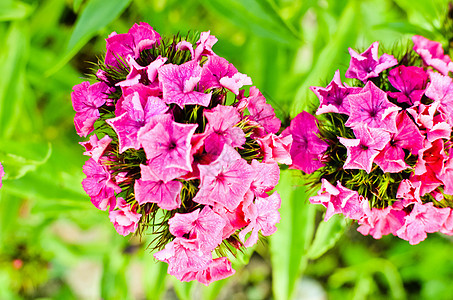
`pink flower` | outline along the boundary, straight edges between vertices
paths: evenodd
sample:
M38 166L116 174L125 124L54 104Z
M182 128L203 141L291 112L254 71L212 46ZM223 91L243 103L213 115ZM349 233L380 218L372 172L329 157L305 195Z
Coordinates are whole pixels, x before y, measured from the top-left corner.
M245 102L251 118L263 127L267 133L276 133L280 130L281 122L276 116L274 110L271 105L266 103L266 99L257 88L253 86L250 88L250 92L249 97L241 99L241 102Z
M215 161L208 165L199 165L200 175L200 185L199 190L193 200L198 203L208 205L213 205L217 203L221 204L231 211L237 207L243 199L245 194L250 188L254 175L252 167L243 159L240 156L231 146L225 145L221 154Z
M396 194L396 198L398 199L402 199L404 203L421 202L420 186L421 186L420 182L413 182L407 179L403 179L400 183ZM406 206L408 205L403 205Z
M411 108L407 109L407 112L412 115L415 121L423 131L426 135L428 141L433 142L437 139L449 139L451 132L451 126L447 121L447 116L439 110L440 102L436 101L428 105L420 104Z
M353 128L361 124L366 124L371 128L379 128L391 132L396 132L396 117L400 108L387 99L387 94L370 81L365 86L360 93L348 95L350 106L350 116L345 124L347 126Z
M279 180L280 172L280 168L276 162L265 163L261 163L256 160L253 160L251 165L255 172L255 175L250 188L254 193L257 196L263 197L267 196L266 192L272 191L277 184Z
M184 174L192 170L191 161L191 139L198 125L196 124L180 124L168 119L164 122L159 122L150 130L140 135L140 141L145 151L148 160L148 164L157 176L167 182Z
M449 235L453 235L453 211L450 207L449 209L449 213L445 221L440 230L440 232Z
M320 159L325 151L328 147L328 144L317 136L319 132L316 118L307 112L303 111L292 120L290 126L281 134L284 136L288 134L292 135L293 140L290 151L292 162L291 168L299 169L308 174L312 173L323 166Z
M214 211L219 215L225 220L225 224L222 235L222 239L227 239L238 230L248 225L250 223L246 219L243 207L244 202L241 202L238 207L230 211L221 204L214 205ZM244 198L251 196L253 202L253 194L249 190Z
M134 193L139 205L146 203L156 203L161 209L171 210L179 208L181 204L180 193L182 186L182 182L171 180L173 181L166 182L156 175L149 166L140 165L141 171L141 179L136 179L134 187Z
M272 195L264 197L256 197L255 202L251 204L254 214L250 218L250 224L239 233L239 237L244 244L245 247L250 247L254 245L258 240L258 232L261 231L261 234L265 236L269 236L273 234L277 229L275 225L280 221L280 215L278 211L280 207L281 203L281 199L279 194L275 192ZM247 240L245 240L246 235L251 231L251 234Z
M2 179L5 175L4 169L1 163L0 164L0 189L2 186Z
M445 161L445 163L442 170L441 170L440 174L437 175L437 178L443 182L444 186L444 193L449 195L453 195L453 160L451 156Z
M410 105L419 103L424 93L427 83L428 79L428 75L423 69L423 68L412 66L407 67L402 65L390 70L389 74L388 79L393 86L401 92L389 92L389 94L392 98L396 98L399 103L406 103Z
M208 60L203 66L203 70L201 74L200 85L203 90L214 88L226 88L233 92L236 96L239 92L239 89L244 85L248 85L252 84L251 79L247 76L238 72L234 65L230 63L225 59L221 57L217 56L209 56Z
M187 239L179 237L176 237L173 241L167 244L164 249L154 254L154 257L158 260L168 263L168 274L173 275L180 280L189 272L196 272L206 270L212 260L212 254L208 251L204 251L200 248L197 239Z
M135 212L127 202L120 196L117 200L117 206L118 210L113 210L109 212L109 216L110 220L113 224L118 234L125 236L136 231L138 226L138 223L141 217L141 214Z
M82 154L89 156L90 156L97 162L99 162L100 157L101 157L109 145L112 140L108 135L105 135L100 141L96 135L91 135L89 141L83 142L78 143L81 144L87 150Z
M378 57L378 50L379 42L375 41L365 52L359 54L349 47L349 52L351 56L350 66L346 72L345 76L348 78L356 78L364 82L373 77L378 77L380 73L384 70L396 65L398 62L393 56L388 54L384 54L380 57Z
M233 125L235 125L240 122L240 117L238 112L235 107L229 106L217 105L213 110L204 110L204 115L207 120L206 130L203 134L205 137L204 141L205 149L208 153L219 155L225 144L234 147L240 147L246 142L245 135L242 129Z
M414 204L411 213L406 216L404 225L396 232L398 236L403 239L408 240L411 245L417 244L426 239L427 235L426 233L431 233L439 231L445 222L450 213L450 208L443 208L443 209L434 207L432 202L423 204L418 202Z
M192 61L194 58L194 51L192 43L188 42L189 41L182 40L176 45L176 49L180 51L189 51L191 55Z
M225 257L221 257L215 259L211 261L206 269L195 272L188 272L182 276L181 281L189 281L196 280L203 284L207 286L211 283L228 277L234 275L235 271L231 266L231 262Z
M109 86L103 82L99 82L92 85L87 81L74 86L71 95L73 107L76 112L74 122L78 136L86 137L89 133L93 131L95 121L99 118L100 114L98 108L104 105L108 97L107 94L109 91Z
M453 126L453 86L452 79L448 76L444 76L433 71L430 75L430 79L431 81L426 90L425 95L435 101L440 102L440 108L448 117L449 124Z
M326 88L311 86L310 88L316 95L320 101L320 104L316 112L317 116L324 113L340 113L349 115L350 109L349 101L347 97L350 93L351 94L359 93L362 89L358 87L349 87L342 84L339 70L337 70L332 80Z
M358 224L360 225L357 230L364 235L370 234L376 239L380 239L384 235L390 234L396 235L396 232L403 226L404 222L404 218L406 215L405 211L395 209L391 206L381 209L374 208L370 209L367 201L367 205L364 205L364 210L365 214L362 218L358 220Z
M256 139L264 155L263 162L270 162L274 161L282 164L291 165L292 161L290 151L293 139L291 134L284 136L277 136L271 133L263 137Z
M417 35L412 37L414 44L413 50L420 55L426 65L431 66L440 72L444 75L448 75L448 71L453 71L453 64L449 56L445 54L441 44L440 43L429 40L424 37Z
M91 157L85 164L83 168L83 171L87 177L82 181L82 185L84 190L91 198L92 203L99 209L104 210L110 205L110 210L114 209L116 205L115 194L121 192L121 188L114 183L111 179L111 175L105 167L98 163Z
M119 152L121 153L128 149L132 148L137 150L141 148L141 143L138 138L138 131L147 124L153 116L164 114L168 109L167 105L159 98L154 96L144 97L138 92L134 92L133 94L128 94L121 103L122 107L125 112L116 118L108 119L106 121L115 131L117 133L119 142Z
M141 66L135 61L133 57L129 55L126 60L129 66L130 71L125 80L117 83L116 86L127 87L133 86L138 84L151 85L155 80L157 76L157 71L167 60L167 58L159 56L152 62L146 67Z
M202 210L198 209L192 212L183 214L177 213L168 221L170 233L177 237L183 237L188 234L189 239L196 239L199 243L201 250L212 251L222 242L223 229L226 224L225 220L219 215L212 210L209 206L205 206Z
M105 59L105 64L114 67L118 67L118 59L125 59L131 54L135 60L140 56L140 52L153 46L160 43L161 36L147 23L141 22L140 25L134 24L128 32L124 34L118 34L114 31L106 40L106 47L107 49Z
M211 100L211 93L206 94L202 92L196 91L199 82L201 78L202 69L196 61L190 61L180 65L166 64L158 69L159 82L161 83L163 95L163 99L167 104L174 103L182 108L186 105L191 104L195 104L207 107Z
M438 139L431 143L426 140L424 147L419 150L417 163L414 168L414 175L421 175L428 171L428 169L432 170L436 174L440 174L446 160L447 156L445 153L443 140Z
M210 31L206 31L208 32L201 32L200 37L196 44L197 46L194 51L194 60L200 60L202 56L215 56L215 54L212 49L213 45L219 40L214 36L210 35Z
M397 125L397 133L391 134L391 140L376 157L374 161L385 172L397 173L410 167L405 162L405 154L403 149L409 150L412 154L417 155L419 150L423 148L424 137L421 134L417 127L406 113L403 111L398 116L396 121Z
M338 180L336 187L329 183L326 179L322 178L321 181L322 185L316 196L313 196L309 198L310 203L315 204L320 204L327 208L324 221L328 221L334 214L342 214L349 218L358 220L364 216L363 206L364 198L359 195L357 191L353 191L342 186Z
M366 125L361 125L354 128L354 133L357 139L350 139L339 137L339 141L347 148L347 158L343 166L344 169L362 169L369 173L371 172L372 165L375 158L385 146L389 143L391 138L389 133L380 129L370 128Z

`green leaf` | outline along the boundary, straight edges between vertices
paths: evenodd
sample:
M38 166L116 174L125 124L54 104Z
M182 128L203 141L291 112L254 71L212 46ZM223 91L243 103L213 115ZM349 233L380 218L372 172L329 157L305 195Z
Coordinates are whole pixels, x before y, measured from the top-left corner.
M12 135L16 123L20 115L20 110L23 100L23 96L25 81L25 66L28 56L29 37L25 26L19 22L13 22L10 26L5 43L8 47L0 48L0 74L2 74L2 78L0 81L0 137L7 137Z
M172 276L173 282L173 286L176 294L180 300L189 300L193 299L192 294L193 296L193 290L195 286L195 282L194 281L188 282L182 282Z
M7 1L0 3L0 22L5 21L10 21L14 20L23 19L29 15L32 11L32 7L28 4L16 1Z
M151 254L146 252L144 255L145 265L145 273L143 283L146 287L145 292L147 296L147 299L161 299L162 295L165 291L166 286L165 285L167 277L167 270L168 264L160 261L156 261Z
M433 32L417 25L408 23L406 22L389 22L391 23L386 23L380 24L373 26L373 29L391 29L398 32L405 34L417 35L421 35L425 37L430 39L434 39L435 35Z
M276 41L293 46L297 45L296 41L301 39L300 35L289 23L285 21L277 11L275 5L268 0L203 0L204 5L209 9L222 16L233 23L240 28L245 28L251 33L266 38L270 38Z
M292 117L294 117L303 110L311 111L314 105L314 94L310 92L309 87L314 85L318 85L323 82L332 78L335 70L344 65L344 62L348 60L347 48L354 45L357 34L357 28L358 20L357 9L358 9L356 1L350 1L344 10L338 23L337 30L333 36L335 38L323 48L320 52L316 63L309 72L303 83L298 90L295 97L290 113Z
M346 221L344 217L339 215L334 215L326 222L322 221L317 228L315 237L307 253L307 257L310 259L317 259L334 246L344 232L346 225Z
M270 246L272 270L272 282L275 299L280 300L284 300L291 299L295 284L307 262L307 258L303 257L313 236L315 213L316 207L308 202L308 194L300 177L300 171L294 170L281 171L281 176L280 181L276 189L280 195L282 200L280 210L281 220L277 227L277 232L270 237Z
M52 148L50 143L46 144L43 143L35 144L27 142L2 141L0 151L0 161L4 165L5 173L5 179L9 180L18 179L26 175L28 172L36 170L37 167L47 162L50 157L52 152Z
M78 12L83 1L84 0L74 0L73 3L73 8L74 12Z
M70 60L84 45L102 29L114 20L128 7L130 0L112 0L108 1L100 0L89 0L84 9L77 19L74 30L71 35L67 45L65 53L60 60L51 69L47 71L46 76L50 76L56 72Z

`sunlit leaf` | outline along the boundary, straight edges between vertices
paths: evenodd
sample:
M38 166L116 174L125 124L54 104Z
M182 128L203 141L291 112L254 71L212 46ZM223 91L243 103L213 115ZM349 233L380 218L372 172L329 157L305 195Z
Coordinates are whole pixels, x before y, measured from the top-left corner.
M129 4L131 0L112 0L108 1L100 0L89 0L85 7L77 19L74 30L71 35L64 54L60 60L48 71L46 75L49 76L59 70L64 65L100 30L109 24L119 16L126 8Z
M294 289L295 283L301 272L306 266L307 259L305 255L308 245L312 238L314 229L315 206L308 203L308 194L299 175L300 171L287 170L281 173L280 181L277 187L277 192L280 194L282 201L280 210L281 220L277 227L277 232L270 237L270 245L272 269L272 282L274 295L276 300L290 299Z
M8 21L22 19L28 16L32 11L32 7L28 4L22 2L16 1L2 1L0 4L0 22L3 21Z
M316 231L315 237L307 253L308 258L312 259L316 259L323 255L327 251L332 248L344 232L346 224L345 216L334 215L326 222L322 221L319 225Z
M21 104L23 100L25 73L25 66L28 54L28 36L25 27L19 23L13 22L10 27L6 39L5 44L10 46L5 48L0 48L0 74L2 74L2 78L0 81L0 137L6 137L11 136L16 122L20 115Z

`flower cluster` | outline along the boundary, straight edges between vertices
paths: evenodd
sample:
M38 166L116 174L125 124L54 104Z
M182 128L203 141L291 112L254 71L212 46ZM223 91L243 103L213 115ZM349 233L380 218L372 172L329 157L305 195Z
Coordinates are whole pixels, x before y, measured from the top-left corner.
M291 133L277 136L281 123L257 87L250 87L248 93L242 88L253 83L248 76L239 72L230 62L214 53L212 48L218 39L204 31L198 36L163 38L147 23L136 24L125 34L112 33L107 39L105 58L96 74L97 83L82 82L74 87L72 95L73 108L76 112L74 122L78 134L84 138L93 132L88 141L81 143L90 157L83 168L86 177L82 183L94 206L102 210L108 209L110 220L119 234L140 233L150 227L156 237L154 247L160 250L154 254L155 259L168 263L168 273L183 281L197 280L204 284L230 276L235 272L224 252L254 245L261 235L268 236L274 233L279 219L280 195L272 192L279 179L279 163L292 164L289 148L292 141Z
M314 177L317 182L321 181L321 188L316 195L310 198L311 203L320 204L326 207L325 220L329 219L333 214L341 214L359 223L358 232L378 238L391 233L415 245L425 239L428 233L440 232L453 236L453 154L452 145L453 107L453 83L449 73L453 68L453 64L449 56L444 53L441 44L419 36L413 36L414 47L397 58L389 54L378 55L378 42L373 43L366 51L360 54L349 48L351 59L345 76L352 79L353 87L342 83L338 70L328 87L310 87L321 101L316 113L320 120L317 128L315 118L304 117L308 113L303 113L297 118L305 118L304 128L310 126L315 130L305 135L318 142L307 142L309 153L303 163L306 174L317 170ZM299 126L296 118L290 126Z

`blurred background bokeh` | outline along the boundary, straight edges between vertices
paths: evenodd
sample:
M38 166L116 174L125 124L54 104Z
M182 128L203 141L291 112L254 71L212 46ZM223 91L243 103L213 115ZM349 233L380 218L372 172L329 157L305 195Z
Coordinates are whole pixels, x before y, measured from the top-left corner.
M278 116L287 121L302 110L313 110L318 101L308 88L312 85L326 85L338 68L343 75L349 63L348 47L363 50L377 39L384 49L407 46L412 35L419 34L447 45L453 33L444 31L443 21L448 11L448 0L185 0L0 0L0 159L7 173L0 194L0 299L331 299L453 299L453 241L444 235L431 234L427 240L415 246L392 236L377 240L360 235L354 225L337 216L327 223L321 222L323 211L306 200L309 195L299 172L283 171L277 191L282 195L281 220L276 234L234 260L236 275L205 287L197 283L181 283L166 275L166 265L155 261L147 246L151 236L123 237L118 235L109 221L107 212L96 210L82 189L82 166L86 158L74 129L70 94L73 86L89 78L94 62L105 53L105 37L113 31L124 33L136 22L147 22L163 36L190 31L209 31L219 39L213 50L234 64L240 72L248 74L274 107Z

